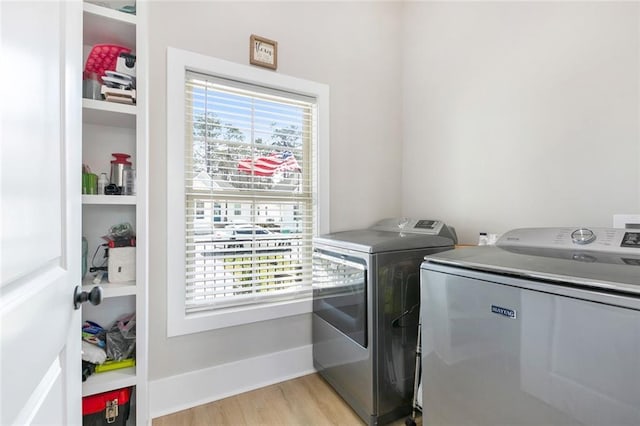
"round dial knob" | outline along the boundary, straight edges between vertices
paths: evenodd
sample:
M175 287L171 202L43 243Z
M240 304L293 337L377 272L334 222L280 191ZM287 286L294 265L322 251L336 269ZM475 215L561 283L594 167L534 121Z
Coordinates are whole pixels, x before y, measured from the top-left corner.
M597 238L594 232L586 228L581 228L572 232L571 237L573 242L577 244L582 244L580 245L588 244L592 242Z

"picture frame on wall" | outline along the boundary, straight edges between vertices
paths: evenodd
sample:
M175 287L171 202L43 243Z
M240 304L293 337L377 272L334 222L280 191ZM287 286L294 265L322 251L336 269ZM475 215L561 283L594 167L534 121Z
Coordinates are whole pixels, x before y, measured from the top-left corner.
M250 64L259 66L275 70L277 69L277 42L257 35L250 35Z

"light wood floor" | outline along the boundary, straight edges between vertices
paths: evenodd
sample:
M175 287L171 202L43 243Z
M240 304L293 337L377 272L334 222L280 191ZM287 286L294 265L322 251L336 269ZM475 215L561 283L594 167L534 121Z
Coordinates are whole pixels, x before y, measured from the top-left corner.
M152 426L257 425L291 426L304 425L347 425L360 426L365 424L357 415L317 373L273 385L158 418L153 419ZM391 424L395 426L404 425L405 417ZM416 423L421 426L421 420L419 416Z

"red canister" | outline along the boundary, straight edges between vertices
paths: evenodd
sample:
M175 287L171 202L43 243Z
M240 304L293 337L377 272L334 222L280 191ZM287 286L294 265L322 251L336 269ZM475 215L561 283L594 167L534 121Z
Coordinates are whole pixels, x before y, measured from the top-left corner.
M131 169L132 163L128 159L131 155L120 153L111 153L116 158L111 161L110 182L112 184L114 184L121 188L123 185L123 169Z

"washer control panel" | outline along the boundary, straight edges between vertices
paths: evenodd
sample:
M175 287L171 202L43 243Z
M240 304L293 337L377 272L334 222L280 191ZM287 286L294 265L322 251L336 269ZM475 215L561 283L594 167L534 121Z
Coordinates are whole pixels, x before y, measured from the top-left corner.
M617 253L632 253L640 256L640 230L630 229L602 228L521 228L512 230L502 235L496 245L503 247L522 247L548 249L560 249Z
M591 243L591 242L595 241L596 237L595 233L589 229L585 228L580 228L572 232L571 237L573 242L580 245L587 244Z

